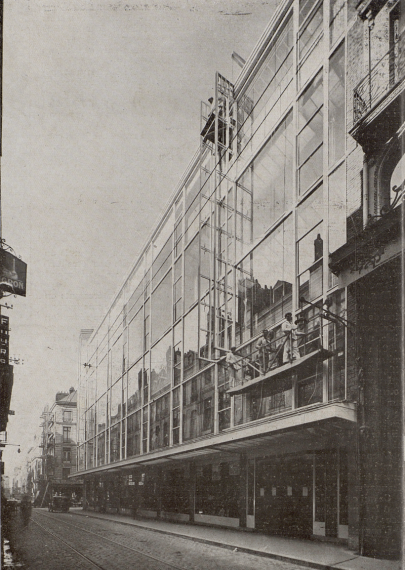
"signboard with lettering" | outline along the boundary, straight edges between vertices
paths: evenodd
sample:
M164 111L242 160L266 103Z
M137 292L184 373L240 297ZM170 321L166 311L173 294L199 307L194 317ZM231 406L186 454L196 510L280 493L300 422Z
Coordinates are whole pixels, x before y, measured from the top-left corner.
M339 284L342 286L347 286L358 279L365 276L376 268L391 260L401 252L401 239L399 238L386 245L382 245L370 250L366 252L359 252L354 260L349 265L346 270L345 268L339 276Z
M4 315L0 315L0 366L9 365L9 318Z
M9 252L3 249L0 249L0 290L7 291L17 295L26 296L27 264Z

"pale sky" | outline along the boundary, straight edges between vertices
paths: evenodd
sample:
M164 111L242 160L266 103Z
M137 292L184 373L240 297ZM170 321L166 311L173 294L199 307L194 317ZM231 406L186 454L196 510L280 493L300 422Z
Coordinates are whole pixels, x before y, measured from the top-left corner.
M273 14L276 0L125 0L4 0L2 210L2 237L28 265L27 297L2 299L15 308L1 311L10 317L10 356L22 358L25 364L15 366L11 408L16 414L8 419L8 442L22 445L20 456L11 445L4 453L6 472L12 478L14 465L24 462L45 405L51 404L57 391L77 387L79 333L82 328L95 328L132 265L199 144L200 102L213 94L216 70L234 82L241 69L230 58L234 50L246 60Z

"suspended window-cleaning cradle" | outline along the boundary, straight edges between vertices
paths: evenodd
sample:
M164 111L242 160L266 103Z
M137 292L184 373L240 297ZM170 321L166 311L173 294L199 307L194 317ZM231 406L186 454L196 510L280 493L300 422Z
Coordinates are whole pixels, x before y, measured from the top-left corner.
M303 372L307 369L311 369L316 361L319 360L323 361L331 357L333 353L323 348L319 348L305 355L290 362L286 363L255 378L233 387L229 388L227 392L231 395L237 395L249 391L251 387L257 386L261 383L271 380L279 380L291 376L293 372Z

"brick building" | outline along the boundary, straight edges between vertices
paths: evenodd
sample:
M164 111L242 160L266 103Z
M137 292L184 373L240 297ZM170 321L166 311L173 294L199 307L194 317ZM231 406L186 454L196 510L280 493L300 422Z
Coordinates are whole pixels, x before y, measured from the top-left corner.
M344 542L364 555L397 558L401 549L402 404L401 359L403 324L401 218L403 214L404 165L402 140L404 75L403 28L398 2L327 0L286 0L278 6L234 85L217 72L213 105L202 104L200 146L142 252L98 328L82 337L78 409L78 476L85 478L85 508L255 530L283 535Z

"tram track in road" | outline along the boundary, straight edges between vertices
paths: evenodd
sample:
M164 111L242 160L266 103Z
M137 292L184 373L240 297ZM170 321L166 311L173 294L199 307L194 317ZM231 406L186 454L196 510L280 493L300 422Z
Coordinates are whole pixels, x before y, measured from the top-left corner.
M57 523L63 526L64 525L82 533L96 537L104 543L107 542L115 546L115 548L123 549L135 553L140 557L154 562L159 564L159 570L189 570L189 567L179 566L153 555L146 553L141 550L112 539L107 537L103 534L95 532L77 524L73 524L59 518L47 514L43 512L36 512L39 516ZM32 517L32 522L39 526L42 530L61 542L70 549L78 556L82 558L100 570L111 570L111 566L104 566L76 548L64 538L57 534L36 520L37 517Z
M58 535L46 528L36 520L31 519L31 521L39 527L45 532L51 536L58 541L62 542L66 546L75 554L89 563L100 570L109 570L104 567L93 561L88 557L76 549L70 544Z

